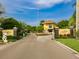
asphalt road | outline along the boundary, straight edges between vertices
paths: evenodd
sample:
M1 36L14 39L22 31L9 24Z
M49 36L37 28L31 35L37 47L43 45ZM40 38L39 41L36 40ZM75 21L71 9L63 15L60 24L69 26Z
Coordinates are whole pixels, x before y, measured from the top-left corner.
M23 40L18 41L15 43L11 45L8 45L10 46L4 49L0 50L0 59L79 59L76 55L75 57L75 54L70 51L67 50L63 48L59 45L55 42L57 41L51 40L50 41L51 36L41 36L37 37L33 35L29 36Z

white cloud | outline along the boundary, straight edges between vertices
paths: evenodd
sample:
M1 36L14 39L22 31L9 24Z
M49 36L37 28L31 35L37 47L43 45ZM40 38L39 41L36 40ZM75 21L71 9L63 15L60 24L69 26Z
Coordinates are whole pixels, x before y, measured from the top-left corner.
M50 7L63 2L63 3L67 3L71 1L72 0L37 0L35 3L38 7L43 8Z
M63 3L67 3L70 2L71 0L32 0L31 2L30 0L10 0L9 2L8 0L0 0L1 3L5 6L6 10L10 12L11 11L12 12L12 11L15 11L15 9L18 9L18 10L23 10L23 9L25 10L25 9L33 9L34 10L35 9L35 10L38 10L38 9L49 8L55 5L63 2ZM29 2L29 4L27 4ZM29 5L30 4L30 5Z

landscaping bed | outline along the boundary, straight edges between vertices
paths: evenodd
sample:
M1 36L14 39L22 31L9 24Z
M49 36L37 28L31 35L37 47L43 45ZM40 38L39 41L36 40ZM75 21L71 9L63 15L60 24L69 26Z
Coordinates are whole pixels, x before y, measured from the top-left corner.
M56 40L62 43L75 50L79 52L79 40L73 39L58 39Z

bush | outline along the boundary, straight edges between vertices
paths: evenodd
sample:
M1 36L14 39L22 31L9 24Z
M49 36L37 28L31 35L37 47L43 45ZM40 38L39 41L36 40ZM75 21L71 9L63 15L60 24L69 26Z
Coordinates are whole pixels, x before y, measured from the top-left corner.
M74 38L70 36L72 35L59 35L58 39L59 38L64 39L70 38Z
M16 37L12 36L7 36L7 40L10 42L15 42L17 40Z
M68 36L62 35L60 35L59 38L64 38L62 39L67 38L68 38Z

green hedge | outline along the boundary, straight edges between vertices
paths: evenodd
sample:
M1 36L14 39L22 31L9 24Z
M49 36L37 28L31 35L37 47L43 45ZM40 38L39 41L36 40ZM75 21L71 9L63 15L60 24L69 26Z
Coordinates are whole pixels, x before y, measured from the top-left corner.
M70 35L60 35L57 37L56 38L68 39L66 38L76 38L74 36Z
M15 42L17 40L16 37L12 36L8 36L7 39L9 42Z

